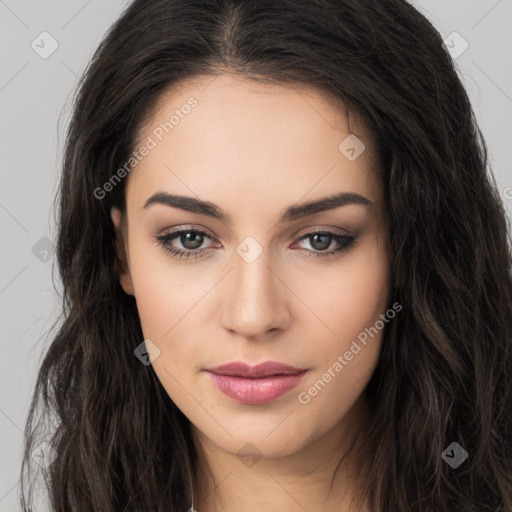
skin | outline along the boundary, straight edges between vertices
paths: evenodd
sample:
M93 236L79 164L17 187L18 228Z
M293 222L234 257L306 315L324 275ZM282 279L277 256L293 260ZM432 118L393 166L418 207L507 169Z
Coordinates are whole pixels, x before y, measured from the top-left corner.
M194 439L200 453L199 476L194 485L194 507L200 512L266 510L348 511L354 487L348 469L340 468L331 493L328 486L337 464L357 429L366 406L362 393L378 362L383 329L306 404L299 403L298 394L308 390L347 350L365 328L372 326L389 307L389 249L381 187L375 178L377 163L372 143L351 112L350 129L342 105L318 90L262 84L226 73L215 77L200 77L180 83L161 95L139 135L142 142L192 96L199 102L128 174L126 188L126 216L114 207L111 214L118 235L118 252L124 266L119 280L125 292L135 296L143 332L161 352L151 363L169 396L192 422ZM235 360L254 364L271 360L310 370L298 386L267 405L242 405L220 392L203 369ZM358 193L372 201L370 206L351 204L280 224L279 217L286 208L344 191ZM160 191L194 197L216 204L232 217L229 223L159 203L143 208L147 198ZM199 247L179 236L168 244L186 251L206 250L200 258L176 259L154 237L180 229L199 229L207 234ZM307 257L322 253L321 242L302 236L316 229L358 236L346 251L325 257ZM367 149L352 162L337 147L351 133L356 133ZM253 236L263 251L251 264L235 251L247 236ZM257 447L259 459L251 466L236 455L247 442ZM207 485L204 479L206 463L210 464L215 484ZM335 239L327 239L328 251L340 247Z

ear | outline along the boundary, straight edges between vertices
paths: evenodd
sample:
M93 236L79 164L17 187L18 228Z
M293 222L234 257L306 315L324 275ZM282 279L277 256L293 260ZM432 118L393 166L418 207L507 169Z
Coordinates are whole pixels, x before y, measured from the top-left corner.
M115 228L116 234L115 247L117 255L116 260L116 267L120 283L124 291L129 295L134 295L134 290L127 255L128 254L126 246L127 236L126 222L120 209L116 207L111 207L111 217Z

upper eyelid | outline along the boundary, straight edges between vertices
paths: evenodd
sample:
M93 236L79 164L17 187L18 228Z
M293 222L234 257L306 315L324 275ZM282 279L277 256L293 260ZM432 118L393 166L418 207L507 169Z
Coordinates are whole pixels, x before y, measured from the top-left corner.
M180 227L174 230L170 231L164 230L162 234L161 235L157 235L157 237L161 238L162 237L170 237L171 235L175 235L186 232L195 232L203 234L209 237L209 238L216 239L216 237L203 228L199 228L189 227L185 226L184 228Z

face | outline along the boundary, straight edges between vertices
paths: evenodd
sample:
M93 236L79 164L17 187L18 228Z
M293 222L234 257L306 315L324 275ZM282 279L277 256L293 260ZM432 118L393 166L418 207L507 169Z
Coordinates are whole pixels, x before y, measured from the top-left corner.
M388 307L389 284L388 245L382 191L376 179L376 160L372 144L351 114L349 127L342 107L318 91L255 83L228 74L215 77L204 77L184 82L162 95L140 134L138 148L145 145L148 150L126 178L126 213L113 208L112 217L118 231L119 249L126 271L119 277L125 292L135 297L145 340L151 340L149 351L156 374L169 395L204 438L226 452L235 453L251 442L263 457L278 457L297 452L342 424L361 397L377 363L381 347L382 321ZM295 376L252 379L214 376L206 370L225 363L244 362L252 366L269 360L307 371ZM342 194L350 194L329 202L321 201Z

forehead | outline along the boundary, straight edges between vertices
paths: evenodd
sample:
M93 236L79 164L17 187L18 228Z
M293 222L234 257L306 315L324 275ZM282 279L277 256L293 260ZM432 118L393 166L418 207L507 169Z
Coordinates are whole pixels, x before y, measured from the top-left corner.
M128 194L147 194L159 189L202 196L223 204L232 192L247 201L278 200L288 203L345 190L372 196L378 202L379 190L375 179L376 165L373 142L368 136L363 124L352 111L349 115L341 102L318 89L261 83L231 75L196 77L173 85L160 95L140 130L136 147L146 144L152 148L129 175ZM351 161L344 152L354 134L365 147L359 157Z

